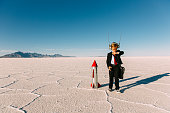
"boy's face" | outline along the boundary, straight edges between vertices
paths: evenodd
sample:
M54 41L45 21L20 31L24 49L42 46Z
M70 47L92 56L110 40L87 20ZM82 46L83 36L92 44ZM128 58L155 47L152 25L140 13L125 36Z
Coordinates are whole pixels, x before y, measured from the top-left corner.
M112 45L112 51L116 51L118 47L116 46L118 45Z

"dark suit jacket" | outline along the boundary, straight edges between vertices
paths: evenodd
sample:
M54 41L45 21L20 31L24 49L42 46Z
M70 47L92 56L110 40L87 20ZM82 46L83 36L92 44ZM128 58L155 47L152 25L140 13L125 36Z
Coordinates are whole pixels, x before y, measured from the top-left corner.
M114 56L117 63L119 64L123 64L121 60L120 56L124 54L124 51L117 50L116 52L119 52L119 54L115 54ZM107 56L107 60L106 61L108 69L110 65L111 66L112 66L111 62L112 58L112 54L113 56L112 51L108 53Z

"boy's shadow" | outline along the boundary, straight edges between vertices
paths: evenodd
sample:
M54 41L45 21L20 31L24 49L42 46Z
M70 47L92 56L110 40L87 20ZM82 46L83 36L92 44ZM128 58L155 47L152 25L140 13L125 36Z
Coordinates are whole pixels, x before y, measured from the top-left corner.
M128 78L118 81L121 82L133 79L140 77L141 76L137 76L129 78ZM105 84L101 84L100 88L101 87L104 87L109 85L109 83Z
M148 84L157 80L165 76L170 76L170 75L167 74L170 74L170 73L165 73L163 74L157 75L144 79L137 81L134 83L123 86L121 87L127 87L123 89L121 89L122 94L125 90L126 90L133 87L143 84Z

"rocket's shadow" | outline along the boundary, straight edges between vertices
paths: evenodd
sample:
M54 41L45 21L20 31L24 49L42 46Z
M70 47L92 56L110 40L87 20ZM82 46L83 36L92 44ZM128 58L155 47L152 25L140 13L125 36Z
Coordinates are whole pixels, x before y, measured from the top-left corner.
M162 77L169 76L170 76L170 75L167 74L170 74L170 73L166 73L158 75L157 75L144 79L137 81L134 83L129 84L121 87L119 87L124 89L122 89L121 90L122 93L126 90L133 87L143 84L148 84L162 78ZM126 88L124 88L124 87L125 87Z
M119 80L119 82L122 82L133 79L140 77L141 76L136 76L134 77L127 78L125 79ZM109 85L109 83L105 84L101 84L100 88L101 87L104 87ZM113 83L114 85L114 82Z

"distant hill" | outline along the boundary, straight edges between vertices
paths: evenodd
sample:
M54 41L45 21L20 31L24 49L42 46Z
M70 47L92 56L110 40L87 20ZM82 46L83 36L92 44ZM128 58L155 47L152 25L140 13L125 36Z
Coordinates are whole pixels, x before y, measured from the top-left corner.
M51 57L76 57L74 56L64 56L59 54L49 55L45 54L44 56L44 54L32 53L26 53L19 51L14 53L3 55L5 56L1 56L0 58L44 58L48 57L46 58Z

